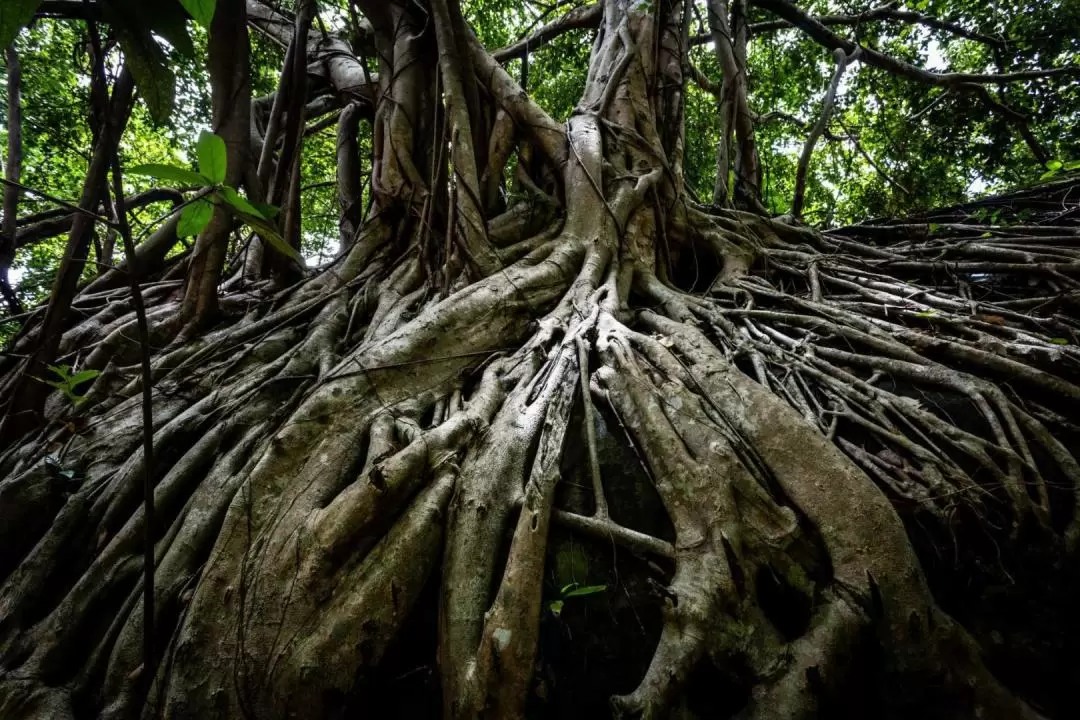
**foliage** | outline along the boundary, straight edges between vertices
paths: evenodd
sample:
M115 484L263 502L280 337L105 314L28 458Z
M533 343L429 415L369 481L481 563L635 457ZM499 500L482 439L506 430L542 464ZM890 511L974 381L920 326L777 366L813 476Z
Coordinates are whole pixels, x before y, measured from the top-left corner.
M1073 80L1030 80L991 90L1030 116L1032 132L1052 158L1044 164L1035 160L1012 126L971 96L922 85L855 63L842 82L832 122L811 163L804 218L818 226L847 224L867 217L897 216L956 202L981 193L1058 178L1079 168L1080 148L1074 130L1080 120L1080 84ZM168 0L150 5L137 0L101 0L107 72L113 77L126 61L135 75L140 98L120 146L124 164L156 167L156 182L197 193L206 183L163 167L185 170L209 112L205 37L216 6L215 0ZM78 199L91 145L86 25L52 18L32 19L37 1L0 2L0 42L13 37L23 67L24 183L69 200ZM1004 42L998 47L923 25L876 19L837 32L932 70L990 72L1075 65L1080 59L1080 2L1050 3L1028 0L1007 7L970 0L909 0L898 8L924 13ZM794 28L751 34L747 52L751 111L766 118L754 128L763 170L762 189L765 206L777 215L790 211L796 161L833 69L829 53ZM305 134L302 159L301 254L317 263L330 258L336 245L338 208L332 115L319 131ZM554 119L567 119L581 94L593 32L577 29L528 52L527 90ZM465 0L462 11L483 44L492 48L510 44L585 1L556 4L502 0ZM716 97L689 82L685 95L686 129L684 168L688 187L705 202L712 194L719 127ZM52 238L18 250L12 269L17 293L25 305L34 305L47 295L64 245L62 238ZM251 76L254 95L265 97L276 89L285 49L258 33L252 33ZM189 234L208 223L210 203L221 202L244 213L217 191L184 207L182 231ZM347 2L320 2L320 23L331 33L348 33ZM798 4L812 14L858 13L871 5L847 0L815 0ZM714 83L722 79L711 44L694 43L689 60ZM140 235L167 210L161 205L131 213L135 234ZM701 2L690 19L690 36L708 34ZM23 196L19 215L48 210L52 205ZM124 190L133 194L149 188L148 176L130 176ZM366 122L360 140L362 157L369 158L373 141ZM506 64L511 76L522 77L521 59ZM751 4L750 23L771 19ZM103 268L91 261L83 276L88 281ZM269 219L248 213L255 223Z
M558 598L548 602L548 610L556 617L560 617L566 601L573 598L582 597L603 593L607 590L607 585L594 585L584 586L577 583L571 583L560 588Z
M212 221L214 204L225 207L238 219L253 229L277 251L303 264L303 257L281 237L273 223L278 208L269 205L252 203L224 182L226 178L226 148L224 140L218 135L203 130L196 145L199 173L181 167L157 164L144 164L129 169L131 174L148 176L177 183L181 186L196 186L196 195L181 206L177 235L183 237L198 235Z
M76 388L98 377L102 373L92 369L71 373L72 368L67 365L49 365L48 370L58 379L54 380L39 380L46 384L59 390L70 401L72 405L77 406L85 399L85 395L78 393Z

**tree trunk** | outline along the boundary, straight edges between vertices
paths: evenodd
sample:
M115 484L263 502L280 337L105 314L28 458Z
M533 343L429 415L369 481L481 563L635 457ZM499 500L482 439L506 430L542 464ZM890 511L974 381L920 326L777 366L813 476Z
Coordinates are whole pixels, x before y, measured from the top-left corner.
M913 222L820 233L744 211L696 205L686 196L681 165L683 61L687 38L681 3L606 0L581 102L564 126L549 119L466 29L455 0L356 3L369 21L380 66L374 87L372 215L362 223L349 204L339 258L270 299L217 289L225 252L212 223L192 254L185 292L164 273L144 289L154 342L155 668L142 667L141 387L130 317L108 303L66 331L56 354L89 347L84 366L103 370L77 408L50 396L44 416L0 457L0 715L5 717L334 717L359 714L457 718L547 716L803 718L824 717L1039 718L1071 715L1074 581L1047 569L1071 567L1080 535L1080 467L1075 458L1078 354L1069 334L1078 264L1038 239L1076 235L1078 226L1056 207L1015 230L985 233L966 206ZM488 185L515 147L534 154L531 198L492 216ZM248 107L223 116L222 87L247 96L246 69L215 80L215 126L228 137L249 137ZM180 305L205 327L181 335L166 321ZM356 117L345 111L338 152L355 153ZM978 300L966 288L989 275L1001 281ZM1006 220L1025 203L1021 196L1002 203Z

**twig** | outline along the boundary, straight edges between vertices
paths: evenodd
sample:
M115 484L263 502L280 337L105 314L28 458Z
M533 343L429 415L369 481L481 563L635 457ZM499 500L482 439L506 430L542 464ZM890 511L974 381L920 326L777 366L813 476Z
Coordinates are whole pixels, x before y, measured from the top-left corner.
M0 183L10 187L14 187L28 194L33 195L62 206L72 211L89 217L102 224L119 231L119 227L112 221L104 217L77 205L44 192L5 178L0 178Z

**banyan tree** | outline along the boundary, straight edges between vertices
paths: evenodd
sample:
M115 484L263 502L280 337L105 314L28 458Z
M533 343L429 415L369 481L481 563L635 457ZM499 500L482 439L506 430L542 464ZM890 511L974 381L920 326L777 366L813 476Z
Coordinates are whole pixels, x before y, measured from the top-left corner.
M0 381L0 717L17 718L623 717L628 718L1064 718L1077 716L1077 556L1080 528L1080 187L1074 178L1079 10L1070 2L1000 10L980 2L810 2L806 0L604 0L595 4L445 0L158 0L4 0L0 25L7 52L7 144L0 267L6 307ZM26 71L32 49L64 32L82 71L66 113L85 139L77 196L43 183L41 110L28 99L47 68ZM988 146L986 178L1000 166L1036 168L1025 189L975 199L931 193L932 145L869 145L874 112L902 127L938 129L963 163L964 141ZM872 178L890 216L846 225L821 208L855 187L821 169L842 153ZM187 102L203 132L175 163L148 162L173 106ZM765 62L813 75L812 104L788 113L761 69ZM334 240L316 261L309 198L327 189ZM43 292L33 295L9 271L51 240ZM332 176L319 182L308 172L314 138L330 138ZM565 109L544 103L557 79L575 90ZM799 139L777 160L776 127ZM930 41L951 49L927 64Z

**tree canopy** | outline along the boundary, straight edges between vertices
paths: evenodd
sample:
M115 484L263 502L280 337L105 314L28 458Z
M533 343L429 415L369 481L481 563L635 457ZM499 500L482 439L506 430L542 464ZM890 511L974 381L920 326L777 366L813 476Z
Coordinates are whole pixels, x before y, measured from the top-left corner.
M936 81L914 80L870 63L854 63L842 79L831 116L809 166L803 217L817 227L837 226L872 217L899 216L1037 182L1047 173L1076 171L1080 153L1076 130L1080 116L1080 3L1031 0L1020 5L958 0L876 3L817 0L798 4L804 14L824 19L828 28L847 39L935 73L1005 74L1049 70L1064 72L984 85L990 99ZM88 43L85 27L67 18L94 11L107 20L130 19L132 25L109 25L105 40L111 71L118 71L125 48L144 60L146 76L137 78L140 98L120 146L123 162L194 165L194 145L209 116L210 94L205 65L206 29L190 17L185 24L181 4L196 18L214 2L157 3L153 8L125 0L96 1L85 11L78 2L16 2L32 20L22 31L17 14L0 18L22 66L23 184L65 200L77 199L88 165L91 142ZM829 49L763 4L748 4L747 83L762 174L761 198L771 213L790 212L798 159L836 66ZM590 8L587 3L502 0L471 0L461 3L464 16L487 48L509 48L502 59L539 105L560 122L570 115L582 90L597 13L565 32L537 33L545 25ZM719 126L717 95L722 74L711 41L707 4L701 2L690 17L690 60L702 76L686 93L686 174L689 187L705 202L713 196ZM315 263L330 259L339 210L334 189L334 105L326 102L304 136L303 251ZM47 296L63 245L58 235L20 245L14 258L15 287L25 305ZM251 63L253 94L269 101L285 51L278 37L253 33ZM318 31L341 35L354 49L365 42L351 22L348 0L328 0L318 5ZM27 195L19 207L26 224L56 205ZM135 230L161 216L167 204L140 207ZM128 193L148 190L153 180L128 178ZM1022 125L994 107L995 100L1025 118ZM285 0L274 5L289 13L295 3ZM361 132L360 144L369 149L371 134ZM6 142L6 122L0 124L0 142Z

